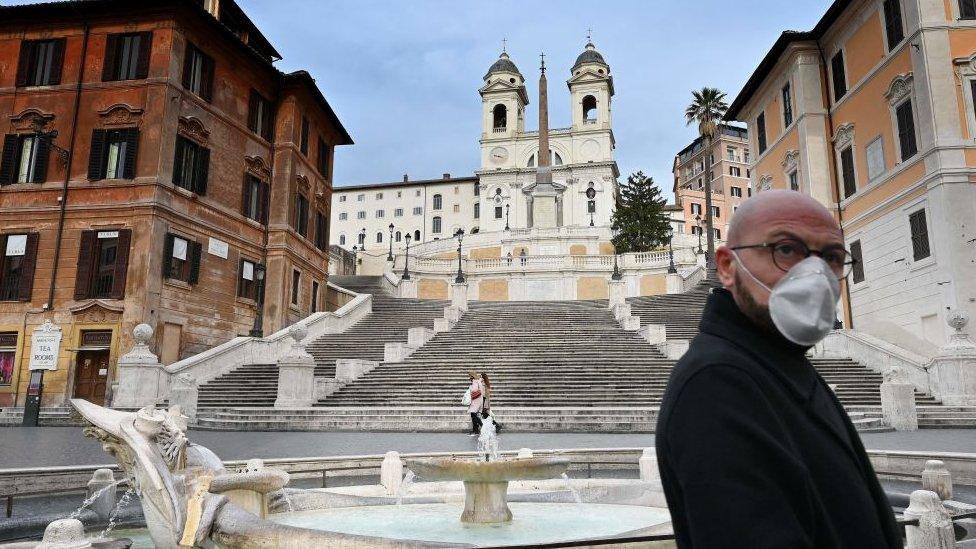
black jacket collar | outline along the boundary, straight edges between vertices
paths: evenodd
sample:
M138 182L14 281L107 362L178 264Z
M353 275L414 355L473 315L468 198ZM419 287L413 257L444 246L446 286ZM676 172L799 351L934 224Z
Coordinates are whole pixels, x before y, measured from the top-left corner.
M794 344L777 332L771 332L760 327L742 313L730 292L722 287L713 290L706 303L700 326L700 331L728 340L755 358L757 362L767 368L789 388L801 402L808 402L818 377L816 373L804 354L810 348Z

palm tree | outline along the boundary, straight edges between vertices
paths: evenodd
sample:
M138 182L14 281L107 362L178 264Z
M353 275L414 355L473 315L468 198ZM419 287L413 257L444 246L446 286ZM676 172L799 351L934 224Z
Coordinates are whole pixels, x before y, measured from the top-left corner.
M699 133L704 145L704 163L708 172L711 168L710 155L713 141L718 130L719 123L729 108L725 101L726 94L716 88L703 87L700 91L693 91L693 101L686 109L685 116L688 125L698 123ZM706 273L709 278L714 278L715 267L714 258L714 237L712 207L712 195L711 178L706 173L705 180L705 215L707 238Z

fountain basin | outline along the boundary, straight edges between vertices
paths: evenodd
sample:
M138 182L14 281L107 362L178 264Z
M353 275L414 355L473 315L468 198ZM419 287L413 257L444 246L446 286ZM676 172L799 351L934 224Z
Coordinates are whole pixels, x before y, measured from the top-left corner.
M508 482L516 480L544 480L558 477L566 471L570 463L568 459L559 457L540 457L507 460L491 461L459 460L446 458L409 460L405 465L422 479L433 481L463 481L465 490L465 505L461 517L461 523L490 524L510 522L513 516L507 501Z

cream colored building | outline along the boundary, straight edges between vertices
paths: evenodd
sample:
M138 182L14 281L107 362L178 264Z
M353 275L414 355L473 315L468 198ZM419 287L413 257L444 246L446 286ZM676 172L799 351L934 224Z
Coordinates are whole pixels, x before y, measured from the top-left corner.
M836 0L812 31L783 33L732 104L727 118L747 122L750 129L751 176L754 189L798 187L835 211L842 225L849 248L860 261L846 287L846 325L924 353L946 342L951 329L945 323L949 311L961 310L976 318L976 121L973 108L976 85L976 16L972 0Z
M717 241L726 238L730 218L740 203L751 195L749 167L750 157L748 139L748 131L744 128L722 124L710 152L706 152L703 139L699 137L677 154L673 166L675 203L684 214L683 232L697 234L705 228L705 186L706 178L710 179L712 188L713 227Z
M546 132L525 131L525 115L529 100L522 74L504 51L489 69L479 92L482 98L481 166L472 177L451 177L446 173L443 179L395 182L334 188L332 215L331 245L376 251L389 248L391 222L394 251L405 247L405 234L410 234L414 243L425 243L451 237L458 228L468 233L501 233L507 228L609 226L617 191L618 168L613 156L614 142L611 126L611 101L614 91L609 65L590 42L571 69L567 84L571 92L572 127L548 130L547 100L539 101ZM539 141L549 140L551 185L545 198L537 182ZM532 222L530 203L548 199L556 201L548 220ZM546 97L544 77L540 82L540 96Z
M478 232L480 216L478 201L478 177L452 177L447 173L440 179L410 181L406 175L401 182L349 186L335 189L333 198L331 243L349 250L388 251L392 236L393 250L405 249L405 236L409 233L413 244L451 238L459 228L467 233Z
M614 156L611 103L614 89L610 67L592 43L588 43L571 69L567 85L570 91L571 127L548 130L552 182L558 193L559 215L557 226L589 226L592 219L595 226L609 226L615 200L619 172ZM529 101L523 77L514 62L503 52L484 77L484 85L479 91L482 97L481 167L477 172L481 180L483 210L487 214L481 221L482 230L497 231L506 227L505 211L509 212L508 225L513 228L530 228L532 193L536 179L540 136L538 131L525 131L525 112ZM595 189L593 200L586 197L589 188Z

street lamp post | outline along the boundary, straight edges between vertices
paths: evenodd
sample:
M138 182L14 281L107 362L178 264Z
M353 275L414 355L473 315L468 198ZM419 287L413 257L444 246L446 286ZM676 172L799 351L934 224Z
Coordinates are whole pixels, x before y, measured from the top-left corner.
M403 273L401 280L410 280L410 276L408 271L409 251L409 246L411 239L411 235L408 233L404 236L406 244L405 261Z
M668 274L676 274L677 270L674 261L673 244L672 246L673 236L673 228L669 225L667 234L669 249L669 263Z
M616 250L616 246L614 243L614 266L612 275L610 279L617 281L622 280L622 274L619 269L618 259L618 255ZM619 229L612 229L612 233L614 240L619 234Z
M509 221L509 212L510 206L511 205L507 204L505 205L506 221L505 229L506 231L510 230Z
M392 253L393 235L394 225L392 222L389 226L389 251L387 261L395 261Z
M263 337L263 310L265 289L264 287L266 271L264 265L256 265L254 269L254 276L256 284L256 313L252 328L248 336L255 337Z
M458 241L458 270L457 275L454 282L460 284L465 282L465 278L462 269L462 242L464 234L464 230L459 228L454 235Z
M696 224L698 231L698 248L696 252L698 254L703 254L704 252L702 245L702 231L701 218L700 214L695 216Z

